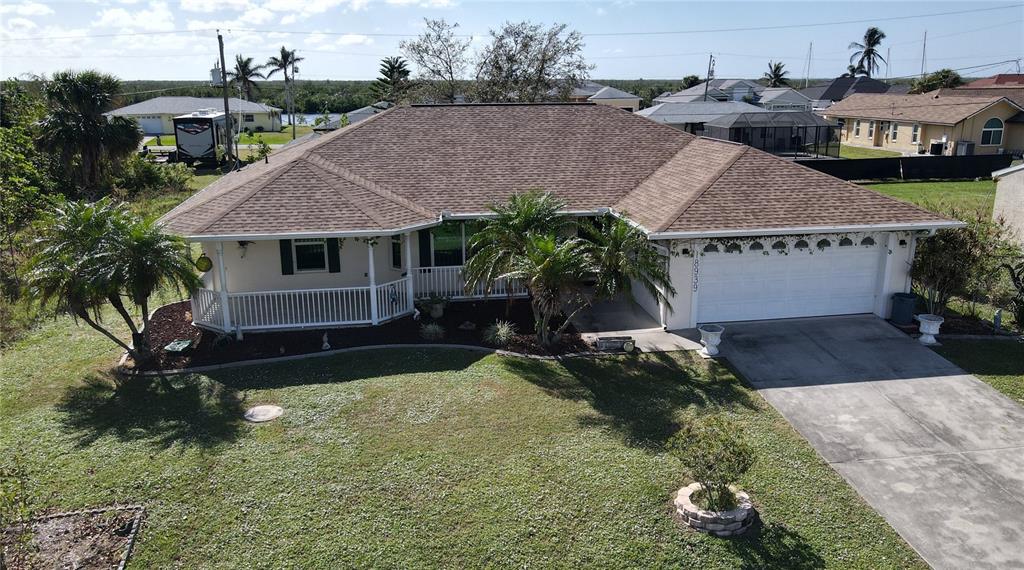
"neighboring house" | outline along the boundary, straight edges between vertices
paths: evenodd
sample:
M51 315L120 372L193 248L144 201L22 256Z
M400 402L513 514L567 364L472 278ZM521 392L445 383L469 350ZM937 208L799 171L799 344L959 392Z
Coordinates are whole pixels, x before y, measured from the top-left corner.
M794 89L787 87L779 87L775 88L764 88L757 97L756 104L767 110L774 111L811 111L812 107L811 100L807 97Z
M723 101L739 101L754 102L765 87L754 81L742 79L713 79L709 82L703 82L668 96L659 96L653 103L689 102L710 100Z
M1009 87L1024 88L1024 74L998 74L993 76L972 81L964 85L963 88L1002 88Z
M370 105L354 110L343 115L347 118L349 125L356 124L395 105L386 101L380 101ZM318 132L331 131L341 128L341 120L340 118L313 127L313 130Z
M1007 224L1012 234L1012 238L1023 247L1024 245L1024 164L1020 164L991 173L997 187L995 200L993 208L993 219L1002 218Z
M840 122L840 142L848 145L880 148L908 154L960 155L1018 153L1024 148L1024 123L1018 122L1023 108L1005 97L973 97L939 96L933 92L919 95L857 94L847 98L824 111L825 117Z
M958 96L959 97L1005 97L1020 106L1024 107L1024 87L1013 87L993 86L995 87L975 88L968 88L964 87L952 88L943 88L930 93L942 97Z
M188 97L167 96L150 99L111 111L107 115L135 118L144 134L151 135L174 135L174 129L172 119L177 116L186 115L202 110L211 109L222 111L224 106L223 99L218 97ZM237 98L229 98L229 108L234 121L241 120L241 128L256 132L276 132L282 128L281 117L282 109Z
M763 108L743 102L731 101L698 101L694 102L681 102L661 103L635 113L653 121L671 126L689 133L698 135L703 134L704 124L708 122L723 116L738 113L751 113L768 112Z
M843 100L852 95L862 93L871 93L875 94L892 92L893 86L873 78L861 76L855 77L838 77L827 83L813 86L798 91L812 101L812 110L821 110L826 109L836 102Z
M274 153L268 164L257 163L227 175L192 196L158 220L164 229L197 244L215 262L191 300L194 323L219 332L373 325L412 313L414 299L434 294L455 299L482 297L482 287L466 291L462 271L469 237L491 213L490 207L519 192L543 188L565 201L567 216L621 216L645 231L653 247L663 253L676 293L660 305L643 287L633 287L634 300L664 326L675 330L709 322L866 313L888 316L891 294L910 290L909 262L916 238L938 229L964 224L743 145L699 137L602 105L457 105L396 107L353 126ZM490 293L495 298L525 294L522 284L499 282Z
M632 112L640 109L642 99L634 94L612 87L607 86L591 81L586 81L583 85L574 89L569 97L569 102L588 102L615 107Z
M770 153L780 155L813 157L828 156L839 157L839 143L832 123L808 111L769 111L761 110L761 112L748 112L725 115L709 121L704 125L703 135L708 137L742 143Z

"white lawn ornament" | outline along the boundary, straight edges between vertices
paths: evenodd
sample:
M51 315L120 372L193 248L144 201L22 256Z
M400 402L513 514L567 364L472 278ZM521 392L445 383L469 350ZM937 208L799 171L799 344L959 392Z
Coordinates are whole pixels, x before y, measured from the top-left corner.
M421 313L419 309L414 309L413 317L414 321L419 321L421 317Z
M332 347L331 346L328 341L328 333L325 332L322 337L322 350L328 350Z
M940 328L945 318L936 315L928 314L922 314L915 317L919 323L919 328L921 335L918 341L923 345L929 346L939 344L935 337L940 332Z
M701 342L704 347L698 352L702 357L709 358L719 355L719 351L718 347L721 342L721 338L725 329L723 326L714 324L706 324L698 327L701 337Z

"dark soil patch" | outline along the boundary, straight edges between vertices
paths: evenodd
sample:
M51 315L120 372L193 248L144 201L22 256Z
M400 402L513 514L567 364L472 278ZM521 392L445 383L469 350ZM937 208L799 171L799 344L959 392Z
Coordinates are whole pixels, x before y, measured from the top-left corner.
M446 307L442 318L435 320L424 315L419 322L409 316L377 326L342 328L315 328L293 331L246 333L242 341L196 327L191 322L190 303L185 301L165 306L156 311L150 321L150 338L157 357L150 368L173 369L292 355L322 352L323 334L328 333L328 341L332 349L385 344L414 344L435 343L487 346L482 339L482 331L497 320L506 320L515 324L519 333L506 349L517 352L540 355L555 355L591 350L570 324L560 343L549 351L538 345L532 332L534 327L529 301L517 300L510 304L504 300L479 301L453 302ZM446 330L443 340L427 341L420 337L420 325L435 321ZM191 339L193 346L183 354L169 353L163 348L173 340ZM467 321L475 326L471 331L458 328Z
M13 570L36 568L66 568L105 569L118 568L124 558L132 540L134 522L139 511L132 509L110 509L99 512L85 512L39 519L33 522L31 542L25 547L15 547L19 535L12 529L3 532L0 541L7 554L6 564Z

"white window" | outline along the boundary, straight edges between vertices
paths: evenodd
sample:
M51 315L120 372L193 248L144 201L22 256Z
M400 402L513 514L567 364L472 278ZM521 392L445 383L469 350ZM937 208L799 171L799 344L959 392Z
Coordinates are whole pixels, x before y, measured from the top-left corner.
M327 251L326 244L324 239L297 239L293 241L295 272L311 272L326 271L328 266L327 259Z
M391 236L391 264L394 269L402 269L402 239L401 235Z
M898 137L898 123L893 122L891 125L891 131L890 140L892 141L896 141Z
M916 143L919 141L920 131L920 125L915 123L912 127L911 138L911 143Z
M854 125L854 137L860 137L861 121L859 120L855 120Z
M868 126L867 137L871 139L874 135L875 127L875 121L871 120L873 121L869 121Z
M245 114L244 117L244 122L245 122L249 123L254 122L254 115L250 114Z
M997 118L991 118L985 123L982 131L981 144L984 145L999 145L1002 143L1003 129L1003 122Z

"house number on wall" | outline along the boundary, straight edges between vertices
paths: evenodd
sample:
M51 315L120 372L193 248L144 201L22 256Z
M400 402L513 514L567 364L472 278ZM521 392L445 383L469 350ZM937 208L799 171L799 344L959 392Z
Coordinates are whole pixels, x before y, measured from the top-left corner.
M697 292L698 288L699 264L699 257L695 255L693 259L692 286L693 292Z

